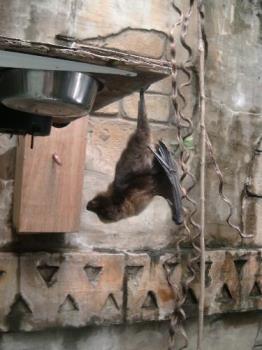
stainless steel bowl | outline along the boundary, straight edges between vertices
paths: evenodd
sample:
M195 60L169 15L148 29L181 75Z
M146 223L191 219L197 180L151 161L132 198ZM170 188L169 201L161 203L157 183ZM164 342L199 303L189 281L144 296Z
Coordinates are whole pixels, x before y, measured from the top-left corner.
M0 78L0 101L7 107L24 112L28 112L44 116L50 116L55 117L56 121L72 119L85 115L91 110L98 90L98 82L92 77L85 73L77 72L51 71L32 70L20 69L11 69L1 72Z

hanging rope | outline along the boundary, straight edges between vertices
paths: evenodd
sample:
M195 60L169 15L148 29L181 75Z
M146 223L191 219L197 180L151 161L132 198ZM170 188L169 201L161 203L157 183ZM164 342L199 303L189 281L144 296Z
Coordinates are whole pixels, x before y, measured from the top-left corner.
M227 224L237 232L241 237L246 239L254 237L253 236L253 234L248 234L244 233L242 228L239 226L231 222L231 219L233 215L233 206L229 198L225 195L224 190L224 181L222 173L218 163L216 160L214 153L213 147L209 137L207 133L206 136L206 142L210 157L216 174L219 181L219 187L218 189L220 197L228 207L229 213L226 219Z
M202 0L198 0L197 4L198 10L198 38L199 44L198 48L199 52L199 91L200 99L199 103L200 117L200 129L201 133L200 137L201 141L200 152L201 152L200 159L200 225L201 229L200 236L200 248L201 252L200 257L200 291L199 306L198 329L197 350L203 350L203 341L204 319L205 290L205 183L206 161L206 136L205 113L205 45L203 36L204 30L204 9L203 5Z
M182 170L181 181L181 187L185 179L191 179L191 184L185 191L185 200L189 207L183 207L185 215L184 228L184 232L176 243L176 250L178 253L175 260L181 259L181 244L186 241L190 241L193 249L192 255L188 257L186 278L182 279L181 286L171 279L171 273L166 274L168 281L174 291L176 306L171 319L169 332L170 336L169 346L168 350L175 350L176 340L176 336L180 333L184 339L184 345L179 349L185 349L188 345L188 339L183 324L186 318L183 308L189 286L195 278L198 272L200 272L199 324L198 331L197 350L203 350L204 311L205 297L205 193L206 147L207 147L214 169L219 181L219 195L229 209L229 213L226 219L227 224L238 232L242 238L249 238L253 236L245 234L239 226L232 223L231 219L233 215L233 207L229 199L224 193L224 182L222 173L215 157L212 144L206 130L205 121L205 59L207 55L207 41L204 26L204 8L202 0L197 0L197 7L199 48L199 67L198 71L199 79L199 91L200 129L201 133L200 138L200 151L201 155L200 174L200 225L194 219L198 209L198 204L188 195L196 185L196 180L193 174L188 170L188 162L191 154L185 146L184 141L193 134L193 123L192 119L185 116L184 111L188 104L185 96L183 90L192 84L192 74L194 67L192 60L192 50L186 39L190 17L191 17L195 0L189 0L189 9L183 13L173 0L171 0L172 7L178 13L179 17L172 30L170 36L170 45L172 72L172 86L173 92L171 98L174 108L175 122L177 129L177 139L179 147L179 162ZM174 33L180 27L180 35L179 40L183 48L187 53L187 59L181 64L177 66L176 57L176 46ZM178 69L186 76L187 80L177 86L177 73ZM168 264L172 264L172 258L166 262L166 271L168 271ZM200 263L200 270L197 268Z
M171 98L173 104L175 115L175 122L177 129L177 137L179 148L179 162L182 170L181 183L187 178L191 179L191 186L186 189L185 200L194 208L190 210L184 207L185 219L184 224L185 232L176 243L176 250L180 257L180 245L187 240L191 241L196 253L193 257L188 259L187 267L189 273L179 286L173 279L169 273L167 277L169 283L173 289L176 303L175 309L171 317L169 333L170 335L169 346L168 350L174 350L175 348L177 335L180 334L184 339L184 345L179 349L185 349L188 345L188 339L183 325L186 317L183 307L186 297L189 284L193 281L196 275L196 270L194 266L199 258L199 248L194 242L196 235L191 231L190 225L197 233L199 237L200 226L194 221L193 217L197 211L197 205L195 201L189 197L189 192L194 188L196 181L193 175L188 171L188 162L190 157L190 153L186 147L184 142L186 138L192 135L193 131L193 124L191 119L185 116L184 111L187 106L187 102L183 92L185 88L190 86L192 81L192 50L186 40L189 22L193 10L194 0L190 0L188 10L184 13L177 7L174 1L171 2L172 6L179 16L178 20L172 29L170 36L170 45L172 72L172 84L173 92ZM181 28L180 35L180 42L182 46L187 53L187 58L183 64L179 66L180 71L186 76L186 80L177 87L177 71L176 56L175 31L179 27ZM166 263L166 267L173 262L170 259ZM180 101L178 105L178 97Z

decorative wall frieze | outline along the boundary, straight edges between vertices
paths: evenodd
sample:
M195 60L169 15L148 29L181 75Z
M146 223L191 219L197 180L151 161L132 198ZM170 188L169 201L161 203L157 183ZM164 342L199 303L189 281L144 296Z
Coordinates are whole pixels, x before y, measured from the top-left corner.
M171 254L150 255L146 253L120 253L116 254L97 252L65 252L63 253L29 253L18 256L11 253L0 253L0 297L2 301L0 307L0 327L1 331L16 330L35 330L48 328L69 326L76 327L92 324L126 323L169 319L174 309L174 292L167 279L168 273L171 281L179 284L185 264L174 263L166 264ZM206 251L206 301L205 310L207 315L236 311L258 310L262 308L262 250L220 250ZM196 314L196 307L199 294L199 281L195 280L190 286L185 306L188 315Z

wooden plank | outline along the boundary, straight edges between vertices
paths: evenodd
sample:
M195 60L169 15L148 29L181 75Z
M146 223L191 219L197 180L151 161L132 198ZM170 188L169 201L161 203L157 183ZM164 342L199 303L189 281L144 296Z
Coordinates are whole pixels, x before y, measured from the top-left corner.
M17 232L22 233L59 232L73 232L78 230L80 217L82 189L83 184L86 142L87 122L87 118L82 118L73 122L67 127L60 129L52 128L51 135L47 137L36 137L34 143L33 149L30 148L31 136L19 137L17 153L15 183L14 204L14 224ZM57 164L53 158L54 153L61 159L62 165Z
M135 72L138 74L134 77L93 73L92 75L103 84L103 89L98 94L95 101L92 112L96 111L101 108L129 94L166 77L171 74L171 66L169 62L165 60L159 60L140 56L121 51L76 43L73 48L65 46L31 42L0 36L0 49L5 50L19 52L64 59L98 65L117 68Z

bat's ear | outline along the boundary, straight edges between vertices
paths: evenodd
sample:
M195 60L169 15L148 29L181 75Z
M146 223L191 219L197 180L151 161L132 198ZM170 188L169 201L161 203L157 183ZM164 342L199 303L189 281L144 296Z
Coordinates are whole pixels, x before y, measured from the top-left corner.
M91 206L90 201L89 201L86 206L86 210L91 210Z
M87 204L86 209L90 211L94 210L97 206L97 202L96 199L94 199L90 200Z

